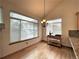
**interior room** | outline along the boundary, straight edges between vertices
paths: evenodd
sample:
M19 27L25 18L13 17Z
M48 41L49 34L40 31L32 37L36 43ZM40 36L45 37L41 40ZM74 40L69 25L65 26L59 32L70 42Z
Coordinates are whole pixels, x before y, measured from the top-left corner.
M0 59L79 59L79 0L0 0Z

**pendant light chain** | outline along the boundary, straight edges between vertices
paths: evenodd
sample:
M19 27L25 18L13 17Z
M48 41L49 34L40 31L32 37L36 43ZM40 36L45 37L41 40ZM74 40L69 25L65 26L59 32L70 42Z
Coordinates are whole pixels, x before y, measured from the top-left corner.
M44 2L44 11L43 9L44 13L43 14L43 18L41 22L43 25L43 27L45 27L46 21L45 10L45 5L46 1L44 0L43 0Z
M44 1L44 19L45 17L45 0Z

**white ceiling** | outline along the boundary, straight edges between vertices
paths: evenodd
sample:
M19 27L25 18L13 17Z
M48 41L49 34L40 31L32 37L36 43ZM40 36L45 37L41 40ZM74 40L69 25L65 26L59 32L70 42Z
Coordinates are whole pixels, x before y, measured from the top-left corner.
M31 16L38 17L43 17L44 13L44 0L9 0L10 4L15 7L17 7L22 11L27 14L27 15L33 17ZM45 15L47 15L51 13L54 9L56 7L63 1L61 0L45 0Z

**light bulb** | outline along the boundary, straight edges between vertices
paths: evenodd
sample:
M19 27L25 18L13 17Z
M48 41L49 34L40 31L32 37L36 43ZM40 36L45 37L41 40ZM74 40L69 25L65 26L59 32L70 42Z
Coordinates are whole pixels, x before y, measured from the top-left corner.
M43 19L43 22L46 22L46 19Z
M40 22L43 23L43 21Z

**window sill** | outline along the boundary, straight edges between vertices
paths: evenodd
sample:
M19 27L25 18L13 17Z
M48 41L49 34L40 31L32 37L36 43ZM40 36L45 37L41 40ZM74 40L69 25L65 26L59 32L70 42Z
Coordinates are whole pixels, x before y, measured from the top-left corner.
M34 37L34 38L23 40L10 43L9 45L11 45L23 42L31 40L38 38L39 37Z

